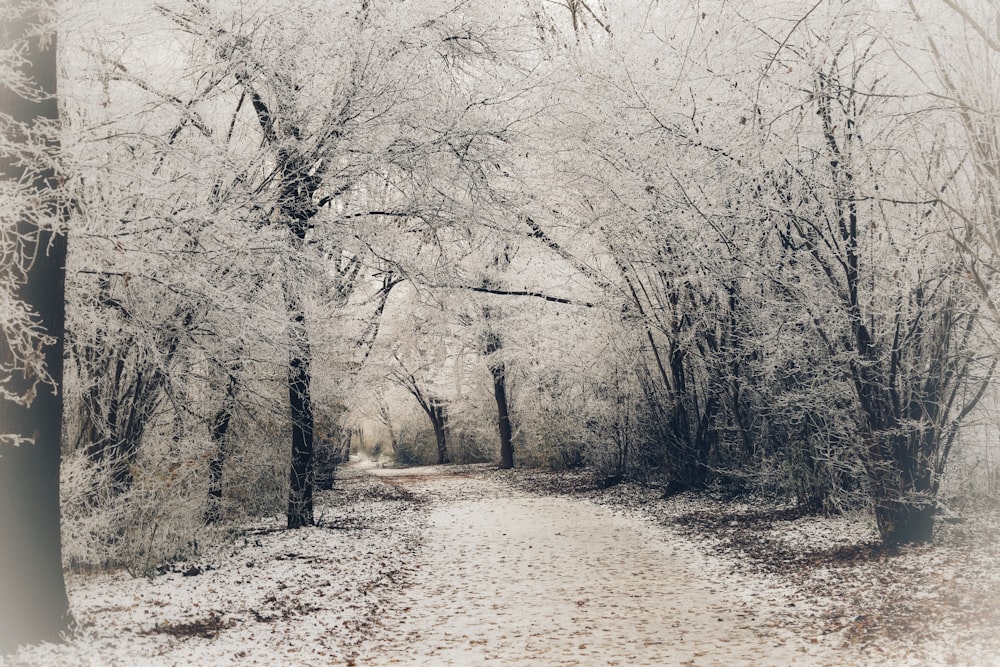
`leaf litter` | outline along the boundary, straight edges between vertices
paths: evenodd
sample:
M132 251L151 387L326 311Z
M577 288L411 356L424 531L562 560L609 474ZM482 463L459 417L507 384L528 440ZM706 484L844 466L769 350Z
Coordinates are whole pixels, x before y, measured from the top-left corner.
M411 575L427 511L420 499L348 468L344 470L334 490L317 493L318 526L290 531L282 528L279 516L246 527L237 538L194 563L174 563L152 578L133 578L125 572L67 574L67 585L77 630L65 643L27 647L1 661L0 665L18 666L245 665L350 665L362 638L385 611L386 599Z

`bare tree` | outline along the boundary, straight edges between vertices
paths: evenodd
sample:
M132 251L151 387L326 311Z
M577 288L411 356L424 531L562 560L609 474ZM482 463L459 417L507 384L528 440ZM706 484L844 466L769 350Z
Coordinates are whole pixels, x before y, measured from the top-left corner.
M947 233L958 248L965 269L983 298L986 309L981 319L991 325L984 330L994 346L1000 348L1000 342L995 333L1000 317L997 287L1000 276L1000 127L997 109L1000 102L995 79L1000 69L1000 14L994 2L942 0L951 29L938 25L910 0L908 5L916 20L924 27L931 57L938 76L940 88L928 92L949 102L947 107L958 122L964 140L956 147L938 139L935 152L928 156L928 169L942 183L938 188L928 187L928 194L948 224Z
M979 307L952 254L938 251L925 237L915 236L928 212L918 198L894 192L896 185L883 176L892 169L874 157L878 123L886 122L878 111L886 98L879 88L878 65L866 49L853 56L836 45L828 62L815 66L807 103L815 124L808 136L820 145L812 146L800 139L803 150L770 175L777 231L787 251L810 262L826 295L809 308L826 307L825 316L815 318L815 330L852 384L862 419L859 425L868 484L880 534L887 545L931 539L937 495L959 425L983 395L997 360L976 353ZM887 198L896 200L892 209L882 204Z
M392 378L414 398L431 423L436 443L437 462L440 466L451 462L447 444L448 436L448 426L447 403L441 398L432 394L425 383L421 382L413 371L408 368L395 352L394 357L397 364L392 373Z

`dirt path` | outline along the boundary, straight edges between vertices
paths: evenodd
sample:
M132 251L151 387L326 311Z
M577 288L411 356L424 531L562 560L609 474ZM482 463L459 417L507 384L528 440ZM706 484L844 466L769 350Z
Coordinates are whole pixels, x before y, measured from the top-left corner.
M643 521L581 500L528 495L489 481L435 474L432 468L402 471L376 470L387 482L406 486L431 498L433 506L414 584L402 592L399 616L386 617L377 638L361 646L358 665L724 665L855 664L851 656L839 655L819 637L795 637L771 626L774 619L792 604L786 592L770 590L761 582L743 581L689 540Z

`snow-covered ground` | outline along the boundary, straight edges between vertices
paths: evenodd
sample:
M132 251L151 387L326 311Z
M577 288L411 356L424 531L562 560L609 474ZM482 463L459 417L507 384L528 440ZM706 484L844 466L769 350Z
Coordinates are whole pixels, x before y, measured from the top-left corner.
M70 576L67 584L80 631L66 644L26 648L0 662L9 665L722 665L1000 665L1000 555L990 521L977 519L947 527L938 544L885 553L874 545L874 534L864 517L816 518L760 503L731 504L687 494L663 501L656 492L629 485L594 491L581 476L566 478L520 471L499 473L482 466L393 470L367 466L344 469L335 490L318 496L320 527L294 531L281 530L277 520L249 527L223 549L148 580L115 573Z
M334 491L320 493L317 499L319 527L290 531L281 529L278 520L253 526L226 547L193 563L177 564L172 571L150 579L133 578L125 573L70 575L67 581L71 609L81 629L70 642L23 649L0 664L14 666L171 666L200 667L232 665L351 665L357 646L371 629L373 621L387 612L384 602L411 576L427 512L419 500L368 475L348 471Z
M483 469L477 472L515 487L549 495L559 493L605 506L660 527L667 535L679 531L697 542L700 551L714 554L729 573L738 577L732 585L770 588L786 607L769 618L772 625L799 637L815 638L836 649L843 665L1000 665L1000 508L983 504L965 507L959 523L939 521L934 543L887 551L879 546L873 520L865 514L833 517L803 516L792 507L781 507L763 500L723 500L690 493L664 499L658 490L625 484L602 490L596 489L586 473L551 474L526 471L501 474Z
M424 549L411 587L399 595L406 617L396 617L362 649L358 663L371 666L395 664L436 666L493 665L844 665L845 659L818 636L801 636L779 629L773 621L790 599L791 589L778 590L772 583L731 573L725 561L702 550L696 541L633 516L573 498L533 495L489 480L411 475L404 471L387 479L411 489L431 489L435 496Z

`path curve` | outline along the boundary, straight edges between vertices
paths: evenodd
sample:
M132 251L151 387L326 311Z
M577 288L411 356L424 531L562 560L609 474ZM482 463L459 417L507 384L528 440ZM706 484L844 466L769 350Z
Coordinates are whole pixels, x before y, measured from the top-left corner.
M432 502L424 545L413 584L401 593L396 612L384 618L379 635L361 646L357 665L630 665L843 665L846 661L819 637L799 637L772 627L775 614L788 613L788 596L753 580L742 580L691 540L645 520L579 499L530 495L489 480L441 474L434 468L374 471L387 482L409 487Z

